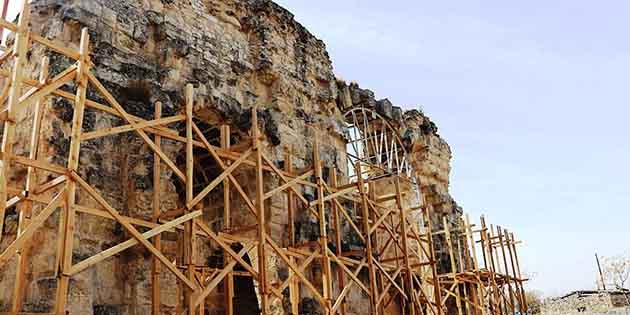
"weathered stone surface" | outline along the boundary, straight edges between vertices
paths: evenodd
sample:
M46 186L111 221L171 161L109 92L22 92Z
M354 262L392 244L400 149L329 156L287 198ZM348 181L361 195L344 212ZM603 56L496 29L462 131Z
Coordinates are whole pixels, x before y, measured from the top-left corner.
M376 101L373 91L336 79L324 43L313 36L286 10L268 0L119 0L34 0L32 27L46 37L66 42L71 47L77 49L82 26L89 28L92 43L90 48L95 74L128 112L145 119L153 119L154 103L162 102L164 116L182 113L184 101L182 90L191 82L196 88L195 115L209 141L218 146L218 125L230 125L232 145L247 138L252 123L251 112L255 108L267 143L262 150L280 167L289 162L297 169L313 165L314 129L320 138L320 157L324 167L324 180L328 180L332 169L336 169L342 182L347 180L344 110L360 106L373 109L386 118L401 134L427 200L439 215L431 218L434 226L441 226L441 215L448 215L451 223L456 224L461 211L448 192L450 149L431 120L419 111L404 111L386 99ZM125 215L148 220L152 218L152 195L157 186L152 177L153 154L143 140L132 132L83 142L81 149L79 174L98 190L111 205ZM147 314L151 305L150 254L139 246L112 257L72 278L69 300L70 314ZM24 311L51 313L54 299L56 247L40 245L57 238L57 213L35 234ZM52 97L46 104L41 151L42 156L51 157L47 162L62 165L67 164L73 108L72 103ZM73 258L76 263L131 237L118 223L93 216L78 215ZM278 195L265 201L267 231L272 239L286 247L288 219L283 209L287 197ZM185 197L183 185L170 169L164 167L161 172L161 211L183 208ZM203 201L203 221L215 231L223 229L223 187L218 188ZM179 291L176 278L165 270L160 275L162 285L161 306L164 313L175 314ZM303 242L316 241L320 234L319 225L300 204L295 238ZM120 126L126 122L107 114L87 109L83 128L85 132ZM231 190L232 224L235 229L257 224L241 197ZM212 158L200 158L196 170L197 192L219 175L220 169ZM214 244L198 242L196 263L200 265L221 265L224 258ZM0 270L0 312L8 310L15 270ZM348 314L369 314L368 297L355 287L349 293ZM175 233L164 233L162 248L167 257L181 264L181 243ZM249 279L236 285L246 293L236 296L252 310L256 309L258 283ZM363 249L363 243L346 221L342 226L342 248L346 251ZM276 256L268 255L269 282L277 282L287 277L287 266ZM162 148L167 156L181 166L185 163L185 152L181 143L163 139ZM302 287L301 314L321 314L321 309L308 290ZM256 196L252 171L237 170L234 174L248 196ZM0 248L5 248L16 233L16 210L9 214ZM29 139L31 111L19 114L18 139ZM52 63L51 74L62 72L71 62L58 54L48 53ZM208 299L209 308L219 315L224 307L223 296L217 293ZM321 285L321 266L315 263L308 270L308 277L316 284ZM406 187L405 206L419 205L414 187ZM272 314L288 314L286 303L277 299L271 304ZM100 208L81 191L77 198L82 206ZM278 186L278 179L267 174L265 192ZM28 153L27 141L17 141L15 151L20 154ZM392 193L392 182L383 181L378 188L383 194ZM306 199L314 201L316 192L311 186L302 190ZM257 251L252 249L246 258L257 269ZM11 175L13 181L24 182L24 168ZM103 102L102 97L89 88L88 99ZM293 147L292 161L285 160L286 147ZM254 229L241 232L242 237L256 237ZM38 175L40 182L54 178L43 173ZM392 314L400 313L395 303L391 303ZM33 76L39 70L30 68L26 71ZM355 217L354 209L348 204L348 213ZM182 123L172 126L183 133ZM394 254L380 253L385 258Z

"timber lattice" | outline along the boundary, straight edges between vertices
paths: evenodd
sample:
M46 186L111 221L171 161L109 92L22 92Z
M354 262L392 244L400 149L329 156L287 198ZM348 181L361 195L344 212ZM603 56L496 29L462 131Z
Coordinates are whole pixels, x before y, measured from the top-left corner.
M54 212L60 211L59 229L56 260L56 293L53 314L66 314L70 278L134 246L141 245L152 255L152 313L160 314L160 273L166 271L175 276L181 288L177 313L183 314L204 314L205 300L222 285L226 300L226 313L233 314L234 276L250 277L257 282L261 310L267 314L272 299L284 299L283 292L288 289L292 312L297 315L301 287L309 292L328 314L346 314L347 293L358 288L369 297L371 313L381 315L394 300L406 314L444 314L444 275L438 275L429 215L431 210L427 207L405 208L400 182L412 182L403 174L389 174L395 185L395 194L378 196L374 187L376 180L359 176L349 184L340 184L335 170L324 179L317 134L313 151L313 165L295 171L290 162L281 169L265 155L265 139L258 127L257 109L252 107L252 124L247 147L231 148L229 126L221 126L221 146L213 146L194 120L195 91L192 85L185 86L185 110L170 117L162 117L162 106L156 102L154 120L145 120L128 113L94 74L89 52L90 40L88 30L83 28L78 51L29 31L29 1L25 1L17 25L0 18L0 27L15 34L13 45L0 54L4 87L0 96L0 119L4 125L0 155L0 231L7 210L14 207L20 213L17 236L0 254L0 268L17 268L10 314L19 314L22 308L31 237ZM127 132L135 133L154 153L153 220L147 220L121 215L79 172L81 142ZM66 165L54 164L39 150L44 101L52 97L64 98L73 104L73 115L70 146ZM132 238L78 262L73 262L73 240L79 213L119 223ZM267 232L265 200L280 194L285 194L290 238L287 244L279 245ZM163 169L169 169L186 187L185 208L163 212L160 208L160 174ZM76 61L71 66L53 77L49 77L49 60L45 57L33 67L40 69L39 81L25 76L26 65L32 63L28 55L36 44ZM195 150L205 150L223 171L195 195ZM202 220L201 202L220 186L224 192L223 226L217 231ZM15 155L13 146L16 139L16 113L30 107L33 114L28 156ZM315 244L298 244L294 238L295 224L298 209L303 209L318 221L319 237ZM246 210L256 220L254 236L242 236L231 222L232 212L230 190L243 200ZM112 128L83 132L83 118L87 108L121 118L126 124ZM196 247L197 242L209 242L222 250L227 258L221 268L198 265ZM181 259L174 263L162 251L161 238L164 233L176 233L184 245ZM185 170L180 169L161 148L164 138L184 144L186 153ZM347 223L364 244L360 251L351 253L342 252L340 225ZM269 281L267 258L272 255L289 268L288 278L279 283ZM234 174L237 170L254 173L256 192L254 197L248 196ZM322 266L321 285L316 285L304 272L316 261ZM24 169L27 173L25 182L13 182L10 176L15 169ZM351 165L356 175L371 167L360 159ZM91 198L100 207L88 207L78 202L77 194ZM94 90L107 102L101 103L87 98L88 87ZM491 269L482 281L487 288L488 279L507 279ZM305 186L317 191L314 201L306 199L301 191ZM246 261L245 255L251 251L257 251L258 267ZM425 230L411 217L417 211L429 227ZM178 122L185 123L185 136L168 126ZM409 167L404 160L395 167L408 173ZM357 215L351 216L346 206L349 202ZM276 187L266 191L272 176ZM291 161L291 150L287 150L286 161ZM333 278L340 284L336 289L332 286ZM53 178L44 183L41 178ZM390 153L397 156L397 148Z

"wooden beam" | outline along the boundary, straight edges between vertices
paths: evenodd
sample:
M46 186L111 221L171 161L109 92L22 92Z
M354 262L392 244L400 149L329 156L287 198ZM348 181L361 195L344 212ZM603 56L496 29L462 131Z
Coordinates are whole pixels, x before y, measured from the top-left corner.
M62 203L66 195L65 191L58 193L56 197L36 216L32 219L29 225L0 255L0 267L4 266L22 247L23 244L31 238L37 229L43 225L45 221Z
M160 156L160 157L182 181L186 182L186 177L179 169L162 151L158 149L154 142L150 139L144 130L140 128L136 128L137 124L132 117L128 114L111 94L95 76L91 73L87 73L90 82L96 89L119 114L130 124L150 148Z
M67 185L67 200L64 213L62 217L63 221L60 227L61 232L60 237L60 248L58 248L59 261L60 263L57 284L56 300L54 314L59 315L64 315L66 312L66 307L72 263L74 241L75 219L75 212L76 194L77 186L75 181L70 181ZM88 79L86 75L90 68L89 59L89 44L90 40L88 29L84 28L81 33L80 50L80 56L76 72L76 78L77 90L75 96L70 146L68 157L67 167L70 171L74 171L78 170L83 122L88 85Z
M186 119L185 115L178 115L170 117L162 118L149 121L140 122L133 126L128 124L128 125L121 126L108 128L101 130L86 133L82 135L82 140L84 141L102 137L109 136L113 135L145 128L158 126L170 124L175 122L182 121Z
M161 160L158 154L154 152L153 179L153 194L152 205L153 215L152 219L153 223L157 224L161 215L161 175L162 171L161 164ZM152 315L159 315L161 312L161 304L160 261L154 256L152 255L151 286ZM154 119L157 120L162 118L162 102L156 102L154 110ZM157 234L152 240L154 246L159 250L161 250L161 234ZM156 134L154 138L157 149L161 149L161 136Z
M76 264L71 268L70 273L72 275L79 273L88 268L112 256L116 255L125 250L139 244L138 240L133 238L126 241L92 256ZM154 228L142 234L143 239L149 239L184 223L194 219L202 215L202 211L201 210L189 213L183 216Z
M16 315L21 311L26 278L25 275L29 258L30 242L26 241L19 253L18 258L11 314ZM32 128L31 132L29 154L29 158L36 161L38 157L39 140L43 114L43 108L41 99L36 101L33 113ZM33 205L32 201L26 200L25 204L20 214L18 226L18 236L26 228L30 225ZM26 193L31 193L36 187L36 170L32 167L28 167L27 172L27 177L25 187ZM39 79L40 83L45 84L47 80L49 61L48 57L43 57L41 62ZM60 181L52 181L55 183L60 183Z
M123 227L126 230L148 250L154 255L183 283L192 290L197 290L197 286L184 275L159 251L136 230L119 212L110 205L84 180L77 174L73 172L71 175L74 180L99 204L114 217L116 221L120 223Z
M0 231L4 230L4 220L6 209L8 178L9 180L11 174L10 170L13 151L15 128L15 116L19 102L19 98L22 92L22 81L24 66L27 60L28 38L29 34L28 30L28 26L30 18L30 11L28 1L24 1L22 8L23 12L20 16L16 31L16 37L14 47L14 65L12 70L10 87L7 106L7 118L4 124L4 131L2 135L2 141L0 145L0 151L4 153L3 160L0 161ZM0 240L2 239L2 235L0 235Z

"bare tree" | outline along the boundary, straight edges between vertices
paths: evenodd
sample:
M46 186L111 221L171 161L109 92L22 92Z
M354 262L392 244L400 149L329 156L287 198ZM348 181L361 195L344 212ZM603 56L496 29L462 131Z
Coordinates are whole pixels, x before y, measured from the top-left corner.
M602 267L604 280L606 284L611 284L618 289L625 289L629 279L630 279L630 258L626 255L617 255L619 256L608 257L604 257Z

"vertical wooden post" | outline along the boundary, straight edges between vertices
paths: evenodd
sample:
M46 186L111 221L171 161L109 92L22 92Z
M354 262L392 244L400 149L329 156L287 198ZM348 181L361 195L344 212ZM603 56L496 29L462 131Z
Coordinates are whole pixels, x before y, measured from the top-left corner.
M89 53L89 34L87 28L84 28L81 35L79 64L77 72L77 90L74 104L74 108L68 164L68 169L72 172L78 169L82 130L88 82L88 78L87 74L90 70ZM67 199L64 218L63 243L63 258L61 261L61 271L58 276L58 281L55 311L55 315L64 315L66 310L67 297L72 259L75 222L76 184L75 180L70 180L67 184Z
M261 310L262 314L268 314L268 299L267 280L266 257L266 252L265 248L266 244L266 217L264 201L264 175L262 153L262 147L258 125L258 120L257 109L254 105L252 109L252 130L253 144L255 148L256 163L255 167L256 175L256 203L258 219L258 224L257 228L259 245L258 245L259 285L259 293L261 297Z
M489 285L491 288L491 292L492 296L490 305L492 306L492 310L493 314L502 314L500 295L496 280L496 270L494 262L494 258L492 240L491 234L488 233L488 229L484 218L482 215L481 220L482 245L485 244L484 256L484 260L487 259L486 263L487 263L486 267L490 272L490 281Z
M485 307L482 283L478 273L479 272L479 268L477 256L475 239L474 239L472 231L472 227L470 223L469 215L467 213L465 217L466 235L468 240L471 248L472 263L473 271L477 278L477 282L475 285L477 289L477 295L479 302L478 302L481 309L481 314L485 315Z
M411 266L409 258L408 241L407 235L408 231L407 222L407 215L402 202L402 194L400 186L400 179L397 175L395 178L396 200L397 206L399 210L399 214L402 237L403 248L404 262L406 270L406 288L409 296L408 307L407 313L411 315L415 315L415 299L413 279L413 270Z
M0 150L3 154L3 158L0 162L0 231L4 229L4 219L6 210L8 193L8 182L11 174L10 169L13 149L15 129L16 111L22 92L23 69L24 65L27 60L27 54L29 38L28 26L30 17L30 9L27 1L25 0L17 27L16 38L14 46L14 63L11 80L6 84L11 84L7 105L7 118L4 124L4 131ZM2 236L0 232L0 240Z
M522 306L523 308L522 313L524 314L528 312L528 306L524 290L523 284L523 280L521 272L516 246L516 240L514 236L514 234L510 234L511 244L514 255L514 259L516 266L516 272L519 284L521 295L521 299L523 302Z
M160 205L161 201L161 159L159 155L154 152L153 181L153 216L152 221L157 224L161 213L161 209ZM161 307L161 297L160 276L161 262L152 254L152 315L159 315ZM158 101L155 105L155 119L160 119L162 115L162 103ZM155 247L159 250L161 250L161 234L157 234L152 240ZM161 150L161 136L157 134L155 136L155 143L158 150Z
M28 258L30 245L30 241L26 241L18 253L18 259L13 299L11 314L17 315L22 307L25 283L25 275L28 262ZM35 105L33 113L33 119L30 144L29 158L33 160L37 160L40 134L43 114L43 107L42 100L38 100ZM19 236L30 223L32 212L33 202L25 199L23 208L20 212L17 235ZM25 191L29 194L33 192L37 184L36 169L33 167L28 167ZM40 84L45 84L47 80L49 61L47 56L42 58L39 80Z
M337 257L341 257L343 253L342 249L342 245L341 230L342 227L339 215L339 210L336 202L333 202L331 210L335 234L335 241L336 253ZM338 189L338 179L337 168L332 168L331 177L331 184L333 189ZM338 275L339 287L341 291L345 286L345 274L342 268L338 268ZM346 307L346 300L344 299L341 304L340 311L342 315L346 315L347 312Z
M368 266L369 277L371 297L370 296L371 306L371 310L373 313L377 313L376 306L376 301L378 293L376 286L376 278L375 269L373 261L373 252L370 229L369 216L369 208L367 197L365 190L365 183L362 175L363 173L361 167L361 161L356 161L356 167L359 192L361 197L362 218L366 247L366 258Z
M224 209L223 220L224 226L222 227L226 230L231 230L230 195L230 182L228 178L223 181L224 197ZM230 136L230 125L222 125L220 130L221 144L222 149L229 150L231 145ZM226 163L228 165L230 164Z
M228 178L223 181L223 199L224 203L223 224L223 229L227 231L231 230L231 217L230 186L230 182ZM234 276L232 271L226 277L224 281L226 304L226 313L229 315L233 315L234 313L233 301L234 295ZM230 125L222 125L220 130L221 144L222 149L229 150L231 145L230 134ZM224 267L231 262L231 258L224 249Z
M2 9L2 14L1 16L3 20L6 20L9 6L10 5L10 1L8 0L3 0ZM5 43L4 38L4 28L0 28L0 44L4 44Z
M456 287L454 288L457 290L456 294L456 304L459 315L463 315L463 312L461 302L461 297L460 284L457 278L458 268L455 259L453 249L452 238L446 216L443 216L443 222L444 228L450 260L452 277Z
M186 203L190 204L194 197L194 162L193 139L193 118L194 96L194 88L192 84L187 84L185 90L186 103L185 107L186 113L186 197ZM196 267L195 263L196 243L196 230L195 218L185 223L185 230L184 263L186 266L188 279L195 283L195 271ZM185 294L185 303L190 315L195 314L196 310L194 306L194 296L191 290L186 289ZM187 214L194 209L187 209Z
M290 292L291 314L294 315L299 315L299 299L300 295L299 288L299 281L295 275L295 274L291 268L289 268L289 275L290 279L289 288ZM292 264L296 264L296 259L292 256L288 256Z
M292 190L288 188L287 193L288 228L289 237L288 238L288 246L291 247L295 246L295 198ZM292 314L299 315L299 298L300 294L299 289L299 283L295 276L294 272L289 267L289 274L290 278L289 289L291 309ZM292 161L293 151L293 146L289 146L285 155L285 160L284 167L286 172L293 175L293 165ZM295 264L297 260L292 256L289 257L291 263Z
M433 292L435 301L436 313L438 315L442 315L443 313L441 291L440 287L439 278L437 271L435 251L432 233L433 230L431 216L432 210L432 206L427 203L424 193L421 199L424 207L422 208L424 218L427 223L427 240L429 251L430 257L430 261L432 265L431 272L432 270L432 280ZM422 194L421 186L422 185L418 184L418 191Z
M383 275L380 271L375 274L376 285L377 285L378 294L376 294L377 298L376 303L376 307L379 309L375 311L383 315L385 311L383 303L379 304L378 297L384 290L384 284ZM385 253L378 252L380 247L378 237L378 228L372 225L370 228L374 227L374 238L371 238L371 247L377 250L378 258ZM368 184L368 200L372 201L376 201L375 182L371 180ZM376 209L370 209L373 211L369 211L369 220L371 220L372 224L376 225L377 220L376 213ZM369 206L367 210L370 210Z
M510 301L510 308L513 315L515 311L514 293L512 288L511 281L509 281L509 267L507 261L503 233L501 227L497 226L497 234L499 241L500 246L505 270L506 282L508 289Z
M314 137L313 158L315 170L315 175L317 182L318 199L317 203L318 211L318 217L319 224L321 257L323 268L322 276L323 296L327 303L327 305L323 305L327 314L330 312L331 306L330 300L332 288L331 266L330 259L328 255L328 238L324 198L324 190L322 168L322 162L320 158L319 147L319 133L314 129Z
M288 221L289 247L295 246L295 198L292 190L288 189L286 192L287 194L287 201ZM285 171L289 173L289 174L293 174L293 167L292 158L294 149L292 145L287 149L285 156L285 164L284 162Z
M519 288L514 260L511 241L509 233L506 228L504 232L505 241L510 260L510 264L512 273L507 275L508 277L512 277L514 285L515 297L519 305L519 312L522 312L522 306L523 304L521 298L522 295Z

